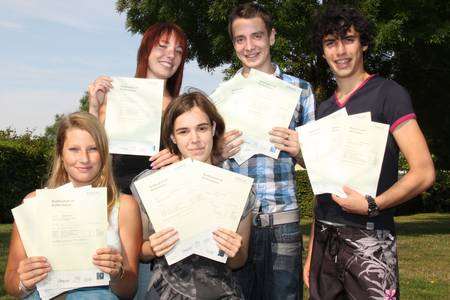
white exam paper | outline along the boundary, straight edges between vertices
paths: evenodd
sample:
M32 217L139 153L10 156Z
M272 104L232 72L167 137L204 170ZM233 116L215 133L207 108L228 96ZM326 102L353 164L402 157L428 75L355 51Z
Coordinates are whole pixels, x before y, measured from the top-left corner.
M375 197L389 129L388 125L370 121L371 119L370 112L347 116L339 111L339 112L297 128L302 152L309 178L314 194L331 193L345 198L346 195L341 188L346 185L356 190L361 194Z
M94 188L83 191L84 199L77 199L79 194L74 190L68 191L63 191L51 189L42 190L39 197L43 200L44 208L47 213L47 217L40 221L49 229L51 234L48 238L48 245L45 255L52 266L52 270L58 271L85 270L98 270L92 263L92 256L98 248L106 247L107 214L106 195L106 188L101 188Z
M190 159L186 159L180 162L171 165L161 170L134 182L136 189L156 232L172 226L179 233L179 240L173 249L165 255L167 261L169 265L181 260L195 253L220 262L226 262L226 257L219 250L216 243L212 237L212 232L219 227L223 227L236 231L253 182L251 178L207 164Z
M164 81L157 79L127 78L122 77L112 77L112 81L113 88L109 91L106 115L105 126L108 136L110 153L114 153L136 155L145 155L150 156L158 152L160 143L160 137Z
M92 188L88 186L75 188L70 183L55 189L45 189L37 190L34 198L25 199L24 203L12 210L21 239L28 256L45 256L52 266L52 270L45 279L36 285L42 299L49 299L68 290L83 287L105 285L109 285L109 275L97 269L92 263L92 256L97 248L106 247L106 229L107 225L106 188Z
M240 76L235 76L227 82L220 85L211 96L226 123L227 129L240 129L243 133L242 139L245 141L240 147L240 152L233 156L237 163L241 164L255 154L261 154L277 159L280 151L270 142L269 132L274 127L288 127L299 98L301 93L301 89L285 82L271 75L252 69L247 78Z

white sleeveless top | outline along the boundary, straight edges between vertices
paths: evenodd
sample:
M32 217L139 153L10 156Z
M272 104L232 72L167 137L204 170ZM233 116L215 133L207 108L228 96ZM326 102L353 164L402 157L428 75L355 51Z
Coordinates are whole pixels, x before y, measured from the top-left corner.
M114 205L110 212L108 220L107 239L107 245L121 252L121 244L119 234L119 216L120 200L117 200Z

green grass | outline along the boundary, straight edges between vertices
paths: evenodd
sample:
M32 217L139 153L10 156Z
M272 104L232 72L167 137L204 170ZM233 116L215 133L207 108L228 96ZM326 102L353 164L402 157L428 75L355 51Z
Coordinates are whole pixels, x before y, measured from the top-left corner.
M402 299L450 299L450 214L429 213L398 217L396 218L398 242L398 251L400 271L400 284ZM0 274L3 275L6 264L7 252L11 225L0 225ZM304 219L301 223L305 250L309 238L310 220ZM12 299L6 295L3 286L3 277L0 283L0 300Z
M401 299L450 299L450 214L429 213L407 216L396 217L397 238L400 275L400 281ZM309 237L311 220L302 220L301 224L303 235L304 249L307 249ZM303 294L307 295L307 290L305 289ZM308 299L305 295L304 299Z
M1 276L0 285L0 300L12 299L14 299L7 296L5 296L5 292L3 284L3 277L6 265L7 256L9 244L10 236L10 234L12 226L9 224L3 225L5 224L0 224L0 272Z
M400 287L402 295L406 299L450 299L450 214L420 214L411 216L396 218L398 231L398 248L400 275Z

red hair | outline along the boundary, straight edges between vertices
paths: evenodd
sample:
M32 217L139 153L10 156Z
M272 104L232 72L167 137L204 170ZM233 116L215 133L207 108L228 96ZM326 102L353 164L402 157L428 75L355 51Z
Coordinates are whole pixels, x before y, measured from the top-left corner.
M154 24L147 29L143 35L140 47L139 48L137 58L137 64L135 78L146 78L148 66L148 58L154 46L159 42L161 38L165 36L169 37L173 34L183 50L180 65L176 71L166 82L166 86L168 91L172 97L178 97L181 87L183 75L184 64L187 57L187 37L180 27L173 23L163 22L165 23L158 23Z

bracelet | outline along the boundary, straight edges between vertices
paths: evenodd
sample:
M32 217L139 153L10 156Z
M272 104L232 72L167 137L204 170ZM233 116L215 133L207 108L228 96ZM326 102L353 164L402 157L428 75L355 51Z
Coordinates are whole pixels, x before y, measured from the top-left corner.
M20 291L22 297L24 298L31 294L35 291L36 287L29 289L25 286L21 280L19 280L19 287L18 285L19 293Z
M114 278L109 281L113 282L116 282L122 280L124 276L125 272L124 268L122 267L124 266L120 266L119 271L118 277L117 275L115 278Z

